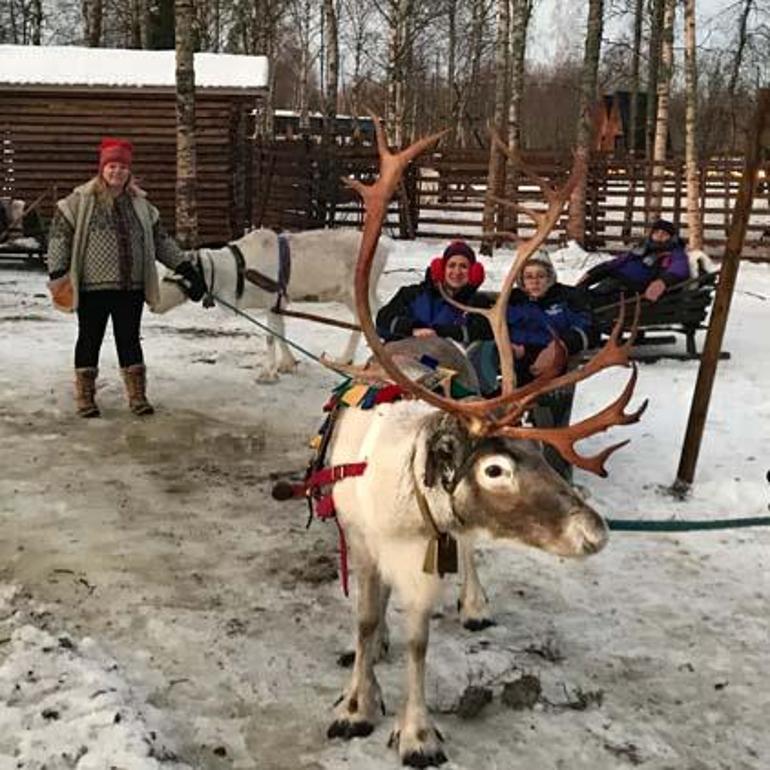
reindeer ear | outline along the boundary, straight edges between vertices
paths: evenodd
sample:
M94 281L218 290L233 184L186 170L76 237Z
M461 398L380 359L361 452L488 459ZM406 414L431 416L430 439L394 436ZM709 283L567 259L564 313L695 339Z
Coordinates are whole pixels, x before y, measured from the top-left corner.
M431 488L440 482L445 491L452 492L458 480L457 475L459 470L470 451L470 444L467 432L460 422L456 418L442 417L435 430L428 438L426 449L426 459L424 481L426 487Z

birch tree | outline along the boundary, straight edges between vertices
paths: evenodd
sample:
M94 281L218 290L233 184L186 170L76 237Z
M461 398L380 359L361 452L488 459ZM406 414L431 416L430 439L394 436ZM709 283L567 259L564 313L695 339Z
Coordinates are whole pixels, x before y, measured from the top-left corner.
M414 0L389 0L386 7L382 9L388 30L387 84L386 129L388 140L392 145L401 146L404 142L405 136L407 63L412 42L413 20L415 9Z
M309 86L311 71L314 66L318 56L318 48L315 41L318 30L318 20L313 14L313 3L309 0L292 0L289 6L289 14L299 48L299 60L296 65L296 86L294 107L299 113L299 130L301 134L308 134L310 129L309 114L309 105L310 95Z
M695 0L685 0L684 9L685 31L685 80L686 116L685 137L687 204L688 240L690 249L703 249L703 226L700 202L700 184L697 142L697 104L698 76L696 58L696 33Z
M637 147L638 134L637 129L639 117L639 80L641 41L643 21L643 0L635 0L634 7L633 42L632 56L629 121L626 132L625 140L629 171L629 187L624 214L622 230L622 238L627 241L631 235L634 208L636 196L638 168Z
M657 110L653 156L653 176L650 187L649 220L656 219L661 213L668 135L670 87L673 74L673 50L675 7L676 0L664 0L664 15L661 39L661 55L657 94Z
M575 145L576 165L580 178L570 198L567 226L567 237L581 243L585 243L585 223L587 180L587 171L590 154L593 127L592 110L597 94L597 78L603 26L603 0L589 0L588 21L580 89L580 102Z
M337 113L339 74L339 58L338 23L334 0L323 0L325 47L326 53L324 83L325 92L324 97L324 141L328 144L333 134Z
M192 33L193 11L192 0L175 0L176 87L177 159L176 186L176 237L183 249L196 248L198 231L196 197L195 97L194 57Z
M507 137L507 129L506 122L510 95L509 76L511 66L510 47L510 0L497 0L496 5L495 79L495 97L494 114L492 126L495 133L505 142ZM494 141L490 141L487 183L487 195L485 199L482 224L482 231L487 234L495 228L495 213L497 205L491 196L500 197L504 190L505 155ZM492 254L493 242L489 239L483 239L480 252L487 254Z
M456 94L454 85L456 81L457 24L458 0L447 0L448 46L447 57L447 105L446 114L454 116L457 102ZM454 118L450 127L449 142L450 146L456 146L458 139L456 128L457 122Z
M522 149L522 110L524 90L525 58L528 26L530 21L533 7L533 0L512 0L510 32L511 64L510 93L507 136L509 155L506 159L505 182L505 197L510 200L515 200L518 196L519 171L511 157L516 157ZM503 223L501 229L516 232L518 216L515 212L506 209L503 213Z
M645 132L645 157L648 161L652 160L657 108L656 98L661 47L664 5L665 0L652 0L651 5L650 30L648 53L647 96Z

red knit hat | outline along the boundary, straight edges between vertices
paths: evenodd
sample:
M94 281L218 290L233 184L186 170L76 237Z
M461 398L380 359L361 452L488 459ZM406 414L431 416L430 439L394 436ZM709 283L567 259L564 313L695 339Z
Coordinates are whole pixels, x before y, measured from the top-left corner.
M129 141L123 139L111 137L104 137L101 141L99 151L99 168L100 174L105 165L111 162L118 162L130 167L132 161L133 149L133 144Z

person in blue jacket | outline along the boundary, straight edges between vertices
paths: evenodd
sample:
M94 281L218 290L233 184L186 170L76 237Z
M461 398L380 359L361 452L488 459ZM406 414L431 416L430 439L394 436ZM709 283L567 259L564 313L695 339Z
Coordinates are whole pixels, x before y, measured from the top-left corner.
M598 340L592 328L592 316L587 295L584 291L557 282L556 271L547 252L543 248L530 257L523 267L518 286L511 291L506 317L513 352L517 386L526 384L559 362L596 344ZM483 396L492 396L498 392L500 369L498 350L493 342L484 341L473 346L468 354L478 374ZM492 332L487 323L481 335L489 341L492 337Z
M470 316L446 301L440 293L439 285L443 286L447 295L466 305L476 306L477 302L475 295L484 278L484 267L477 261L475 252L465 241L455 240L448 245L441 256L433 259L422 282L402 287L387 304L380 309L376 318L376 328L381 338L388 342L413 336L417 337L438 336L452 339L467 346L475 336L475 329L479 324Z
M690 268L687 253L673 223L660 218L652 224L649 236L639 245L627 253L607 262L595 266L582 277L577 285L588 291L593 305L600 305L618 299L621 292L640 294L648 301L655 302L671 287L690 278Z
M558 282L555 269L547 252L541 249L530 257L523 267L519 286L512 291L507 312L507 323L513 351L518 385L526 384L553 364L558 354L557 346L562 345L571 356L593 346L596 342L592 327L592 318L587 295L581 290Z

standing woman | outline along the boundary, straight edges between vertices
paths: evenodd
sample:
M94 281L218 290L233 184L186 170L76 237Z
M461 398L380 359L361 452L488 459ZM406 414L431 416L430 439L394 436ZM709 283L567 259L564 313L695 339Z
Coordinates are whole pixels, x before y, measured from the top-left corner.
M50 280L49 286L56 308L78 312L78 334L75 350L75 393L77 412L81 417L97 417L101 414L95 400L99 355L107 324L111 320L118 357L131 411L137 415L150 415L155 411L146 397L146 372L140 338L140 326L144 301L152 306L160 294L155 259L174 270L187 259L161 225L158 210L151 205L130 174L134 146L126 140L108 137L101 140L98 175L58 202L51 228L47 260Z
M468 322L474 319L445 300L440 292L439 285L443 288L446 294L462 304L473 306L477 304L476 292L484 279L484 270L481 263L477 262L474 250L463 240L450 242L441 256L433 259L422 282L402 287L394 296L377 314L376 323L378 334L387 342L412 337L436 336L450 338L466 346L475 338L475 321L473 326Z

